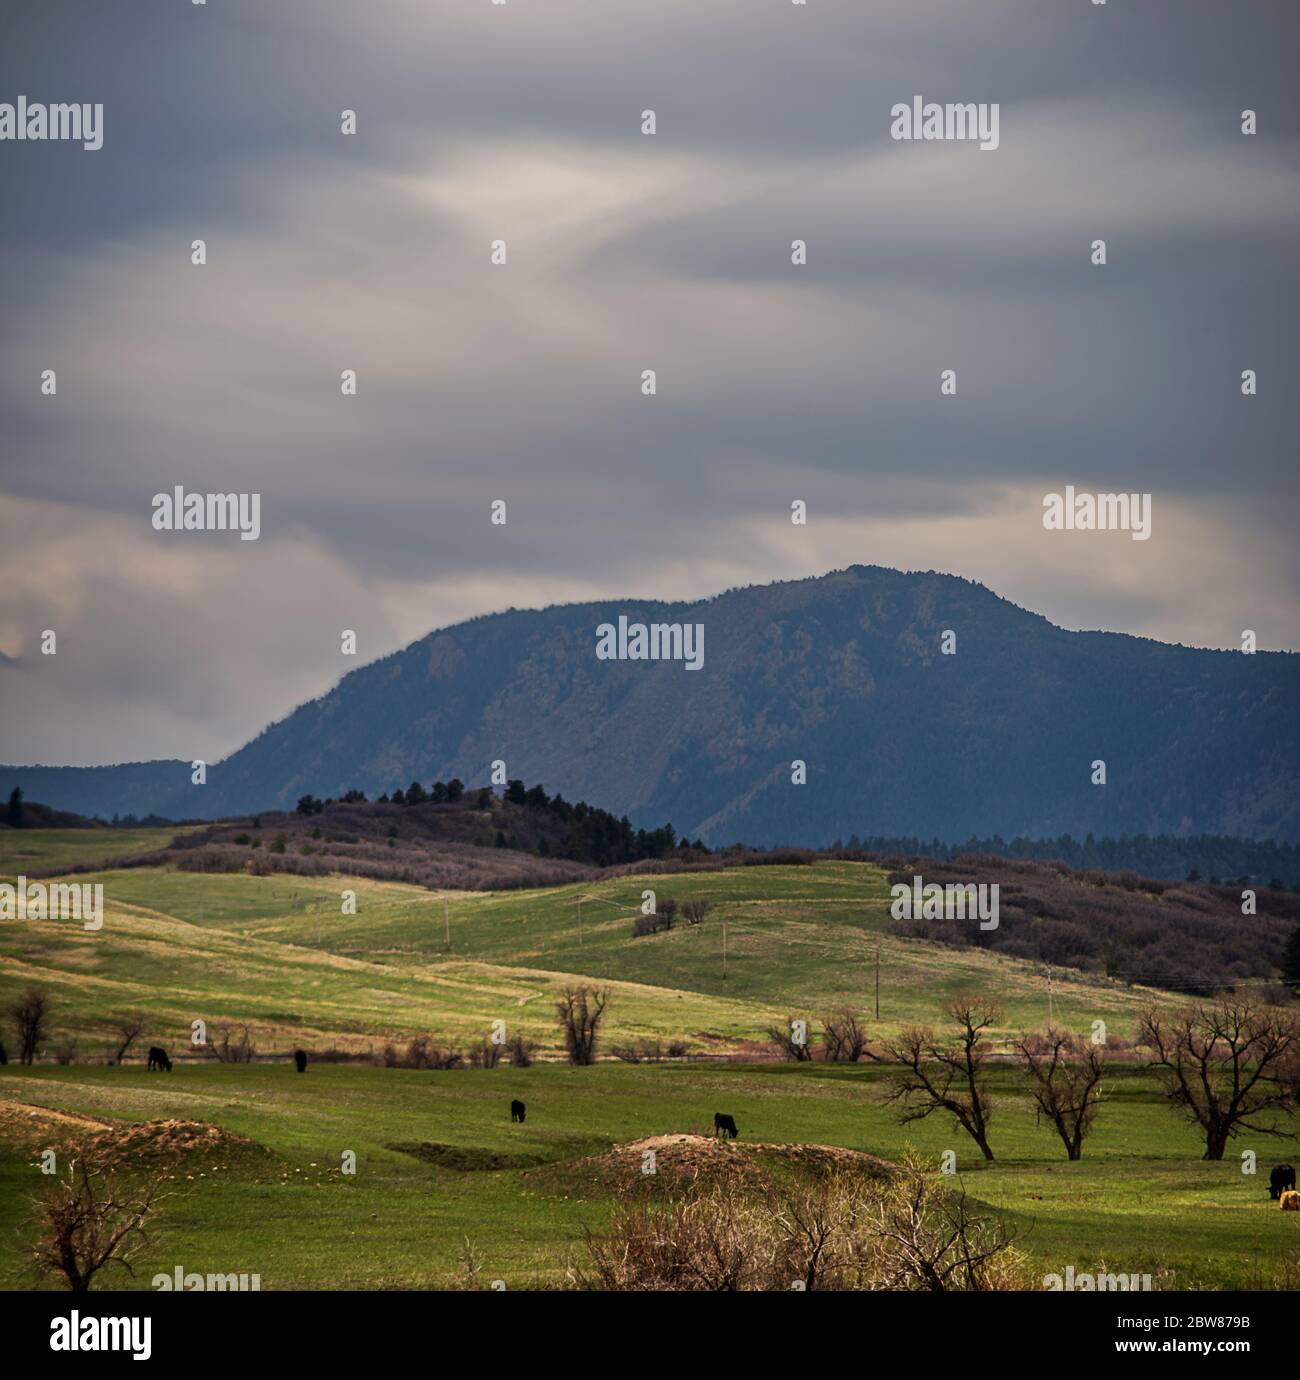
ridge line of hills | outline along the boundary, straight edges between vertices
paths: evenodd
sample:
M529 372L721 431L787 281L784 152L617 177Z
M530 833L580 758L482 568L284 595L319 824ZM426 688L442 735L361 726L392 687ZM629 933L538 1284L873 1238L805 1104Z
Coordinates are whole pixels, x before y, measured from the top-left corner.
M1117 633L1066 631L961 577L856 566L820 577L731 590L694 602L602 601L475 616L348 673L332 690L277 721L209 771L206 786L191 786L189 763L156 761L95 768L0 766L0 792L18 786L53 807L86 813L209 819L292 805L303 793L336 798L352 787L375 795L401 780L483 780L493 761L505 761L510 777L545 781L568 797L594 800L641 828L669 821L708 844L825 846L846 836L940 839L1213 835L1300 844L1300 660L1289 654L1195 650ZM701 618L707 630L704 666L688 674L678 661L601 661L595 656L596 626L625 612ZM1091 780L1095 761L1106 762L1106 785ZM807 784L793 785L793 763L804 762Z

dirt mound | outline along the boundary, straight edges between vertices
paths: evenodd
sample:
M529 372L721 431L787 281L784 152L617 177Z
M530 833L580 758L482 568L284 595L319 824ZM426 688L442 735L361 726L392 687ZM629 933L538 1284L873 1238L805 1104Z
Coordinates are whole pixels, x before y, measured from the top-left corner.
M731 1178L757 1184L787 1171L822 1176L837 1173L884 1177L893 1172L893 1165L867 1153L833 1146L810 1144L777 1144L733 1141L695 1134L678 1133L651 1136L614 1147L603 1153L537 1172L562 1179L567 1187L599 1185L610 1189L642 1182L654 1188L676 1191L695 1182Z
M78 1137L108 1129L108 1123L89 1117L0 1098L0 1143L28 1148L32 1147L45 1148L66 1142L70 1137Z
M275 1158L272 1152L251 1139L225 1131L210 1123L171 1119L136 1123L101 1119L8 1100L0 1099L0 1142L32 1151L57 1150L65 1153L82 1146L103 1163L120 1168L142 1167L222 1170L240 1164L267 1162Z
M137 1123L117 1123L87 1137L88 1144L112 1162L123 1165L193 1164L204 1160L214 1168L222 1168L234 1161L271 1159L272 1153L253 1140L225 1131L213 1124L173 1119Z

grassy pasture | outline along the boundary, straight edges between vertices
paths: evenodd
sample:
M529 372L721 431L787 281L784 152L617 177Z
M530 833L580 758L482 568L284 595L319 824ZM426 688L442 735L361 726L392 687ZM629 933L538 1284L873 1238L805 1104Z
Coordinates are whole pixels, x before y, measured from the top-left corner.
M0 880L12 880L18 875L110 861L164 847L176 836L187 832L186 827L171 826L164 828L0 829Z
M1083 1163L1070 1165L1053 1134L1036 1123L1022 1077L1006 1063L991 1069L998 1097L991 1167L944 1118L901 1128L880 1099L883 1070L874 1066L604 1063L579 1071L545 1060L531 1068L439 1073L315 1063L301 1079L284 1062L232 1067L180 1058L173 1075L148 1075L138 1060L118 1069L94 1062L0 1069L0 1287L28 1287L22 1224L40 1178L33 1155L64 1133L33 1108L113 1122L174 1118L211 1123L264 1145L273 1157L190 1165L166 1206L158 1245L136 1273L140 1288L159 1270L258 1271L266 1288L438 1287L450 1279L468 1237L486 1273L513 1288L559 1283L587 1225L599 1226L609 1213L610 1191L581 1161L647 1135L709 1131L714 1110L733 1113L746 1143L836 1145L894 1159L910 1144L932 1157L953 1149L968 1191L1006 1217L1040 1271L1143 1270L1181 1287L1266 1287L1300 1244L1300 1221L1268 1201L1267 1166L1296 1156L1285 1144L1247 1136L1231 1151L1255 1150L1261 1173L1244 1176L1239 1157L1207 1165L1196 1135L1170 1111L1153 1080L1130 1064L1117 1067ZM47 989L54 1003L52 1046L76 1036L79 1058L103 1056L117 1011L141 1008L151 1020L144 1040L185 1053L191 1020L249 1025L261 1051L379 1048L423 1032L458 1045L481 1039L496 1018L556 1054L552 1001L563 985L596 981L612 992L604 1048L642 1039L682 1040L695 1052L752 1049L772 1024L852 1005L877 1038L912 1022L939 1021L944 1000L962 989L997 994L1006 1012L997 1040L1046 1021L1048 990L1042 966L887 935L888 889L879 870L860 864L828 862L806 867L753 868L499 893L434 893L394 882L125 869L74 878L105 885L105 926L89 933L73 922L29 921L0 924L0 1006L31 983ZM1113 1037L1128 1037L1141 1007L1173 997L1057 970L1052 985L1053 1015L1080 1032L1103 1019ZM713 903L703 924L634 939L632 922L644 890ZM527 1124L513 1127L506 1109L515 1095L529 1103ZM876 951L880 952L881 1020L873 1019ZM358 1155L356 1177L338 1172L344 1150ZM343 890L356 892L357 914L341 913ZM722 924L726 922L728 977L722 977Z
M1097 1268L1158 1273L1170 1287L1258 1287L1300 1243L1300 1222L1267 1199L1267 1166L1279 1152L1260 1138L1243 1140L1239 1149L1257 1149L1261 1173L1247 1177L1238 1157L1207 1165L1194 1134L1168 1110L1150 1078L1131 1069L1118 1071L1083 1161L1070 1165L1048 1129L1036 1126L1020 1080L1010 1067L994 1071L1000 1107L992 1139L998 1159L987 1167L967 1139L937 1118L903 1129L879 1100L882 1072L871 1067L607 1064L580 1071L557 1066L444 1073L317 1065L300 1078L289 1065L181 1066L170 1076L100 1066L6 1070L0 1078L0 1188L0 1287L30 1285L20 1251L25 1198L40 1182L31 1144L23 1145L13 1103L132 1121L171 1117L213 1122L275 1151L271 1163L198 1167L167 1204L158 1245L137 1271L137 1287L178 1264L199 1271L257 1271L265 1288L436 1287L454 1273L465 1238L472 1240L487 1274L513 1288L560 1283L566 1259L579 1250L582 1226L600 1226L609 1210L607 1192L548 1170L650 1134L706 1131L714 1109L733 1113L747 1142L833 1144L895 1159L909 1143L934 1157L951 1148L970 1195L1002 1213L1041 1272ZM461 1148L464 1165L494 1153L539 1166L475 1171L443 1167L389 1147L423 1143ZM507 1103L517 1095L529 1104L526 1125L510 1124ZM355 1178L337 1172L345 1149L358 1155Z
M948 997L964 990L995 991L1005 1007L1001 1039L1047 1019L1049 988L1043 967L975 949L960 950L887 935L888 891L879 869L848 862L803 867L752 868L521 891L436 893L405 885L352 878L202 874L147 867L81 875L75 880L104 886L106 921L98 933L83 932L72 922L31 921L0 926L0 1001L32 981L47 986L57 1000L55 1027L101 1050L115 1010L138 1006L157 1019L156 1039L182 1045L194 1018L248 1022L265 1050L300 1043L361 1051L427 1031L439 1039L476 1040L499 1018L553 1052L558 1046L550 1007L555 991L578 980L597 981L612 990L607 1044L654 1038L721 1053L764 1038L771 1024L852 1006L886 1036L908 1023L935 1021ZM1081 1031L1104 1019L1112 1035L1127 1037L1142 1006L1170 999L1149 990L1059 970L1052 976L1052 1013ZM699 926L634 938L631 925L647 886L679 899L706 898L714 907ZM342 914L343 891L355 891L357 914ZM877 953L880 967L880 1021L874 1019ZM722 975L724 925L728 976Z

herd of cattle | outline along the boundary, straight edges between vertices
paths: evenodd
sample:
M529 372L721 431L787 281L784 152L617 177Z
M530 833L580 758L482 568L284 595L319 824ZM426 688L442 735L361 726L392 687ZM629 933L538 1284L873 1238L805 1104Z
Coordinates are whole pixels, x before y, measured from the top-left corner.
M155 1045L149 1049L147 1071L157 1070L172 1072L172 1062L166 1051ZM714 1113L714 1134L734 1138L739 1134L733 1117L727 1114ZM522 1101L515 1099L510 1104L511 1123L521 1123L525 1122L526 1108ZM294 1059L297 1072L305 1073L309 1057L304 1050L299 1049L294 1052ZM1294 1170L1290 1170L1291 1176L1290 1185L1294 1187L1295 1179ZM1277 1182L1278 1170L1274 1170L1274 1182Z
M728 1114L714 1113L714 1134L735 1139L738 1134L737 1126L733 1117ZM512 1123L524 1123L526 1114L526 1105L521 1101L515 1098L510 1104L510 1115Z
M172 1061L165 1050L153 1045L148 1051L147 1071L159 1070L168 1072L172 1071ZM304 1073L307 1067L308 1057L304 1050L299 1049L294 1052L294 1060L298 1073Z
M1300 1192L1296 1192L1296 1172L1293 1166L1286 1164L1273 1167L1270 1174L1270 1197L1279 1202L1283 1211L1300 1211ZM738 1134L736 1122L730 1114L714 1113L714 1135L735 1139ZM166 1051L158 1046L149 1048L147 1069L172 1072L172 1063ZM526 1108L522 1101L515 1099L510 1102L510 1115L512 1123L525 1122ZM293 1055L297 1072L305 1073L309 1057L304 1050L298 1048Z

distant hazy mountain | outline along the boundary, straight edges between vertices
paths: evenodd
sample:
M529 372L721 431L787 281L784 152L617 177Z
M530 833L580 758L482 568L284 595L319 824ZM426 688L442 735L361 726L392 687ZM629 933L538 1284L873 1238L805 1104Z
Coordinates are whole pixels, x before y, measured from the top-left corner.
M481 786L498 758L509 775L601 806L650 827L665 822L708 842L821 844L852 834L939 837L1214 833L1294 842L1300 839L1300 655L1195 650L1117 634L1067 632L960 577L856 567L815 579L735 590L697 603L608 602L499 613L435 632L393 655L348 674L331 693L294 711L209 772L207 786L193 787L186 763L151 762L103 769L0 767L0 790L19 784L33 799L86 813L211 817L291 805L304 793L335 797L351 786L374 793L455 776ZM703 624L703 666L690 671L681 660L599 660L597 628L622 616L631 622ZM807 784L791 784L794 761L806 762ZM1106 785L1092 785L1093 761L1106 764ZM955 634L955 655L940 652L948 630Z

